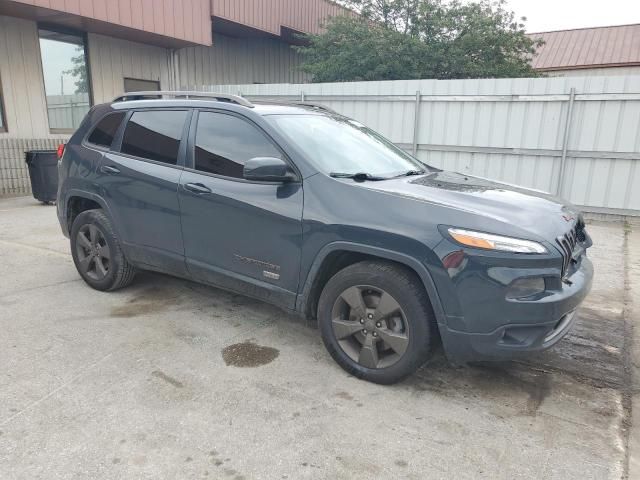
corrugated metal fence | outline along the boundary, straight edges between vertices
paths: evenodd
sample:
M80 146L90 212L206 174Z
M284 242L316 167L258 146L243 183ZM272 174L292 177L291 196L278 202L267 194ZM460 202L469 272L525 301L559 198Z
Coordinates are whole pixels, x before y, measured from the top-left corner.
M448 81L424 80L319 84L198 86L204 90L238 94L257 100L303 100L322 103L375 129L431 165L507 182L558 194L589 211L627 215L640 215L640 76L593 77L522 79L455 80Z

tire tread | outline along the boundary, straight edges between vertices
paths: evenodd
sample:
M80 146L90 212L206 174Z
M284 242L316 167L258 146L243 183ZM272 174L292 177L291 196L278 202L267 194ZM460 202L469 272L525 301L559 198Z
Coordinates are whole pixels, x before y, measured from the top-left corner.
M136 268L128 262L121 247L117 236L113 228L111 221L104 211L100 209L94 209L82 212L75 220L74 224L78 221L83 221L83 217L90 217L93 221L97 221L105 231L104 233L109 236L115 247L112 255L117 269L114 275L112 283L102 290L109 291L114 291L125 287L131 284L137 272ZM88 282L93 288L98 288ZM72 232L76 231L72 226Z

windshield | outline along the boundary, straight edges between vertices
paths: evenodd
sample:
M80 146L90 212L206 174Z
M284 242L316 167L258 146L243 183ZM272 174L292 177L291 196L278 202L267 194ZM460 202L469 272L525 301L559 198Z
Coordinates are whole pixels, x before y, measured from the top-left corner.
M392 177L426 169L424 165L380 135L354 120L342 117L332 117L320 115L274 115L266 117L287 139L298 147L318 169L328 174L343 174L347 175L364 174L377 177Z

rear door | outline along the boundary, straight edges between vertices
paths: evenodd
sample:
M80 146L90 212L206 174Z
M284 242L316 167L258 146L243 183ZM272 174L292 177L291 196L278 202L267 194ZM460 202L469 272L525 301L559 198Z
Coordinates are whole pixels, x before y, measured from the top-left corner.
M282 183L252 182L243 179L243 164L253 157L278 157L286 160L285 155L261 129L244 117L217 111L201 111L196 113L191 129L188 163L181 179L179 193L186 258L189 271L196 279L235 290L288 307L293 307L298 285L302 231L303 190L301 182Z
M177 274L185 274L184 255L177 190L184 163L184 156L186 149L186 137L191 111L187 109L150 109L131 111L112 151L105 152L98 174L98 182L116 223L121 240L131 260L151 268Z

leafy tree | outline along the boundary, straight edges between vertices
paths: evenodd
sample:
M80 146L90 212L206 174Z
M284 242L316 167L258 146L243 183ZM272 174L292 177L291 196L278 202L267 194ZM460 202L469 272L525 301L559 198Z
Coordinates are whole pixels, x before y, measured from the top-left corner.
M309 36L307 45L297 48L303 55L302 70L312 75L316 82L434 78L439 79L462 78L490 78L536 76L529 62L541 42L532 40L524 34L524 18L516 19L514 13L505 9L505 0L481 0L471 3L464 3L460 0L343 0L343 4L359 12L360 16L342 16L329 19L324 33Z
M77 55L71 58L72 68L63 72L63 74L72 76L76 82L74 82L76 89L75 94L89 93L89 88L85 56L85 51L83 46L77 46L76 51Z

